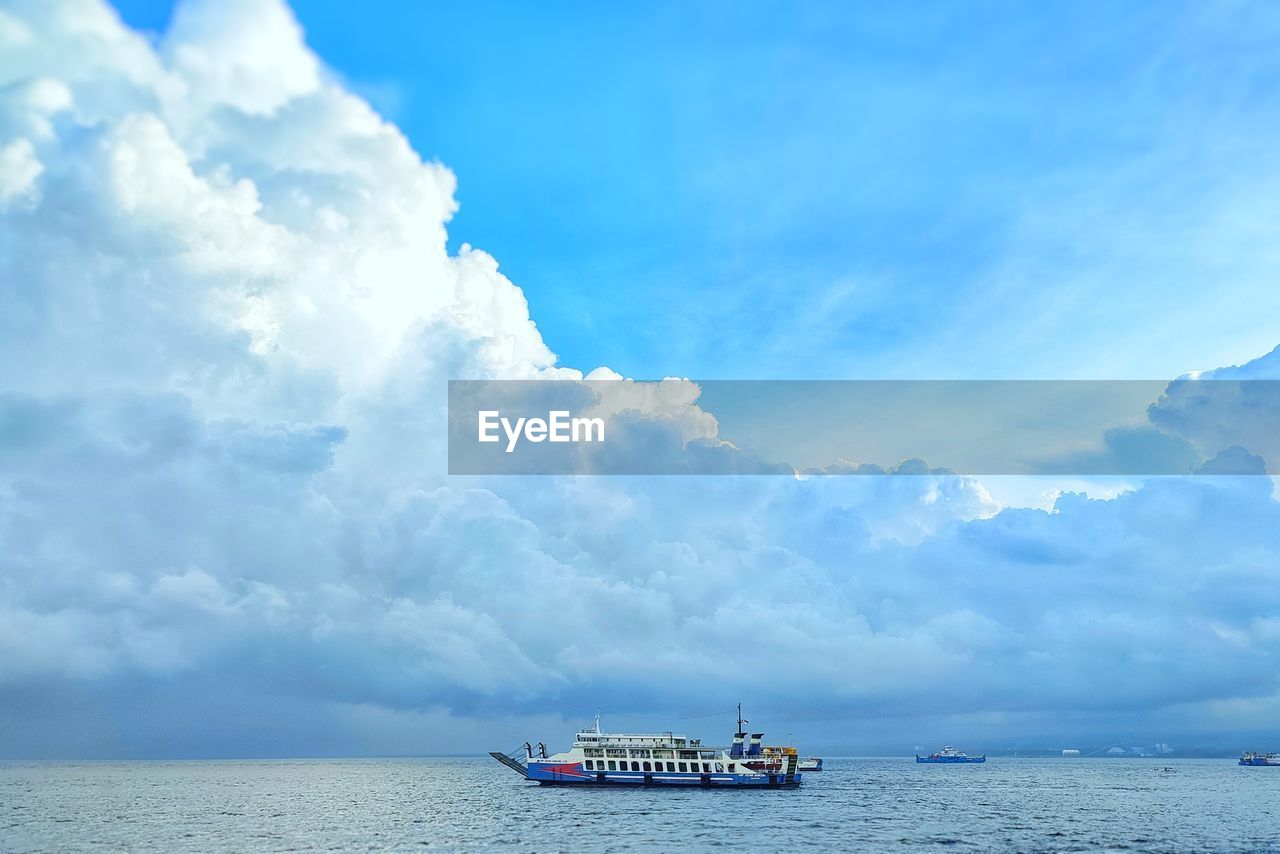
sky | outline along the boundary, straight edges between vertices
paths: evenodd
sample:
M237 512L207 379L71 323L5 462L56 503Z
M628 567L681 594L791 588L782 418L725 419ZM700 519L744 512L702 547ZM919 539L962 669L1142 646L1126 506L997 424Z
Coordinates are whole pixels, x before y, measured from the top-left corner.
M199 0L168 6L60 0L0 4L0 755L41 757L354 755L473 752L562 739L601 708L610 722L726 733L734 703L805 744L907 753L918 745L1098 742L1273 748L1280 701L1280 511L1270 477L1185 477L1101 483L927 475L856 477L452 477L446 474L445 391L448 379L715 378L1165 378L1223 367L1228 377L1280 378L1276 261L1275 10L1262 4L1106 8L1089 4L922 6L908 14L839 5L653 6L645 14L595 6L446 8ZM718 421L691 396L639 395L631 404L672 454L720 438ZM1191 444L1249 435L1246 423L1212 420L1173 393L1150 417Z
M1273 228L1280 117L1269 95L1280 83L1272 48L1280 32L1280 16L1270 4L1182 2L1120 9L1105 2L857 4L839 3L557 4L553 11L520 3L408 4L376 0L370 3L302 2L295 7L309 43L333 70L401 127L422 157L441 160L459 176L459 211L449 228L451 248L466 242L492 253L526 294L539 327L568 365L604 365L637 378L1018 378L1162 379L1254 358L1280 341L1280 289L1259 286L1280 268ZM158 31L167 20L169 3L123 3L126 21Z

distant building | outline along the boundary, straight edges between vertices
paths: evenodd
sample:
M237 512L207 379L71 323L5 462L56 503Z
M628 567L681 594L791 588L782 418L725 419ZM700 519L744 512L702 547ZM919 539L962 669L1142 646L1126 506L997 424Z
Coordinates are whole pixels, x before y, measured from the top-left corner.
M1081 752L1079 749L1062 749L1061 754L1065 757L1080 756Z
M1106 755L1113 756L1122 756L1128 754L1125 748L1117 746L1113 746L1106 751Z

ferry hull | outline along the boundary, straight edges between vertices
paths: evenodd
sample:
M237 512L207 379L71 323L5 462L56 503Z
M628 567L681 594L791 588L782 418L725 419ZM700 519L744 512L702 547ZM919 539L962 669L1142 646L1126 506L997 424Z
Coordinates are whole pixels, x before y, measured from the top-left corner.
M546 785L702 787L721 788L791 788L800 785L802 774L743 774L724 772L703 773L654 771L650 772L590 771L584 770L580 763L543 763L535 760L527 765L527 779Z
M1280 767L1280 758L1274 758L1254 757L1252 758L1241 758L1238 762L1239 765L1244 766L1274 767Z
M761 781L755 780L727 781L713 779L709 781L658 779L649 781L613 780L538 780L539 785L550 786L605 787L631 786L677 788L740 789L744 788L759 789L789 789L798 788L802 781L798 778L787 781L780 777L774 781L765 780Z

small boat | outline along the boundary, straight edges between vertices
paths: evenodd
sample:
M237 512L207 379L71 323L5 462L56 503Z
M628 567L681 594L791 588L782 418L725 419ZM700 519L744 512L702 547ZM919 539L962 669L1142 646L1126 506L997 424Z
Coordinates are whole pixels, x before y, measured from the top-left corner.
M743 749L747 733L738 730L730 748L703 745L701 740L670 732L652 734L603 732L598 714L593 728L583 728L567 751L548 756L545 744L524 744L522 756L491 752L493 758L530 780L543 785L636 785L662 787L764 788L773 789L798 787L802 779L794 751L777 765L753 769L755 758ZM763 754L760 742L764 734L751 735L755 757Z
M1246 752L1239 759L1238 764L1242 766L1280 766L1280 756L1274 753Z
M917 754L914 759L918 763L950 764L955 763L986 763L986 755L971 757L949 745L939 751L924 757Z
M823 761L822 757L813 756L805 758L800 758L798 765L798 769L802 772L815 772L822 771L823 767Z

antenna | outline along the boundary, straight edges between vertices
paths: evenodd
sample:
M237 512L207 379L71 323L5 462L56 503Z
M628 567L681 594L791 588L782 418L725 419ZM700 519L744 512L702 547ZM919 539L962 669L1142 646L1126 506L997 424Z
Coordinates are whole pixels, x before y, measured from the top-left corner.
M601 733L601 719L600 710L601 709L597 708L595 716L595 731L597 735Z
M742 717L742 706L740 701L737 706L738 716L738 723L737 732L740 733L744 732L743 724L750 722Z

